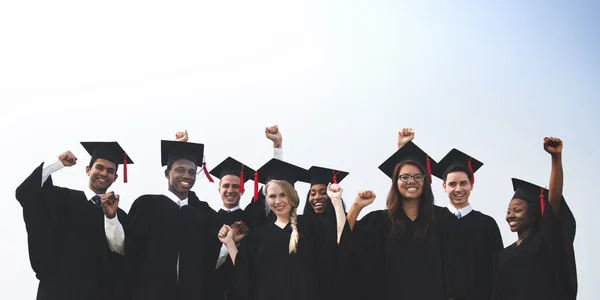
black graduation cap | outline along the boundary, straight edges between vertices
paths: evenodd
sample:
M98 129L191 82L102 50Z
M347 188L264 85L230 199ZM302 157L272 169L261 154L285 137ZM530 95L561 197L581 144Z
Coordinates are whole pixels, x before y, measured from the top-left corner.
M545 207L545 199L548 199L548 189L542 187L526 181L516 178L512 178L513 189L515 192L512 199L518 198L526 201L532 205L540 207L542 215L543 215Z
M433 175L443 180L443 175L451 166L458 165L463 165L469 168L469 169L473 175L472 185L474 182L474 174L477 170L483 166L483 163L479 161L471 156L457 149L453 148L438 164L437 168L433 169Z
M429 177L430 185L431 183L432 168L437 168L437 162L431 158L430 158L428 154L421 149L413 142L409 141L408 143L398 150L384 162L378 168L390 178L392 179L394 168L400 163L407 161L414 161L418 162L423 165L426 169Z
M326 184L332 183L336 184L340 182L349 174L348 172L327 168L316 166L312 166L307 173L307 177L305 181L313 185L319 184L323 184L328 185Z
M91 156L91 158L89 166L91 167L96 160L100 158L107 160L113 163L118 167L119 163L124 165L123 174L123 178L124 182L127 182L127 164L133 164L133 162L130 158L117 142L81 142L81 144Z
M269 180L284 180L288 182L293 185L298 181L306 179L307 174L307 170L298 166L286 162L279 159L274 158L270 160L260 168L257 170L258 175L258 179L260 183L266 184Z
M175 141L161 140L161 160L162 166L169 165L175 161L181 159L185 159L193 162L197 166L201 166L203 162L203 154L204 146L203 144L187 142Z
M228 157L218 165L211 170L209 173L218 178L221 178L227 175L234 175L240 177L240 192L244 192L244 183L254 177L256 171L249 167L248 167L235 159L231 157Z

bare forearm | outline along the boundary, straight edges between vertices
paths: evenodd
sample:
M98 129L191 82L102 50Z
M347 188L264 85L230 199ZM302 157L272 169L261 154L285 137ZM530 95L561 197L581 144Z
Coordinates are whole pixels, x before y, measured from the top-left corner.
M550 180L549 185L549 194L548 199L553 211L556 217L559 214L562 197L563 191L563 174L562 159L562 155L563 154L560 153L552 155L552 164Z
M235 260L237 256L238 252L237 246L233 240L225 242L225 246L226 246L233 264L235 265Z
M345 224L346 221L346 217L343 209L342 200L340 199L332 199L332 202L334 206L336 216L337 236L337 241L338 245L340 243L341 237Z

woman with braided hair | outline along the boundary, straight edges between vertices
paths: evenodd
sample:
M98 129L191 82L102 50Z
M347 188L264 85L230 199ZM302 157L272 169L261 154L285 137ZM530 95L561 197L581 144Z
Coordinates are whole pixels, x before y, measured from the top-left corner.
M328 184L328 195L331 200L340 221L336 223L329 222L324 218L297 216L297 208L299 204L299 197L292 184L285 180L270 180L266 186L266 198L272 211L276 216L276 220L272 223L267 224L252 232L240 247L239 251L233 240L233 230L228 226L223 226L219 233L219 238L226 246L235 265L235 275L234 284L236 292L235 299L259 299L263 300L280 299L296 300L305 299L325 299L319 285L326 281L330 278L321 278L322 268L328 266L324 262L332 260L335 254L335 249L345 223L345 217L341 202L342 189L336 184ZM330 235L333 230L338 235Z

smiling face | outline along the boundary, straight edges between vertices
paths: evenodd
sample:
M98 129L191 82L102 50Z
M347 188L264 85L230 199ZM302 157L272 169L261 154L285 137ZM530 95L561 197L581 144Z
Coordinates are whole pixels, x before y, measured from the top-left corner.
M472 186L467 174L461 171L447 173L446 180L442 185L445 191L449 198L450 202L455 208L460 209L469 205L468 199L472 190Z
M527 201L517 198L515 198L510 201L506 216L506 220L510 228L511 232L520 232L527 229L531 228L534 220L531 210Z
M110 161L103 159L99 158L94 161L91 167L89 166L86 167L86 173L89 177L89 188L98 194L102 194L106 193L106 191L118 177L116 173L116 165Z
M233 208L239 205L239 202L242 194L240 192L240 177L233 175L227 175L222 177L220 181L220 185L218 190L221 196L222 201L224 206L229 209Z
M400 194L404 199L409 200L419 199L423 193L424 175L419 169L419 168L411 164L405 164L400 170L397 181L397 186Z
M196 166L193 162L184 159L180 159L173 162L170 167L165 171L165 175L169 182L169 190L182 199L187 198L187 194L191 189L195 183L196 175Z
M309 195L309 202L315 214L324 214L327 207L327 201L329 198L327 194L327 186L323 184L316 184L311 187Z
M268 185L266 192L267 195L266 198L269 204L271 210L279 217L289 217L292 207L288 198L282 187L278 184L273 182Z

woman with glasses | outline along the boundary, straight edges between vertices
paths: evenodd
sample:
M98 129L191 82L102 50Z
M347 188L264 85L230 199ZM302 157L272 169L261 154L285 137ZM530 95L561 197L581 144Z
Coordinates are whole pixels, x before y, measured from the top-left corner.
M431 187L431 169L436 163L422 150L412 142L409 142L388 159L379 167L392 181L386 203L387 209L375 211L368 214L359 221L355 221L361 210L373 202L375 195L372 191L363 191L358 194L348 213L347 219L352 232L349 236L343 235L341 245L347 245L348 237L356 250L350 263L356 266L361 277L361 299L398 299L429 300L444 299L444 289L441 252L436 236L436 227L434 221L434 198Z

